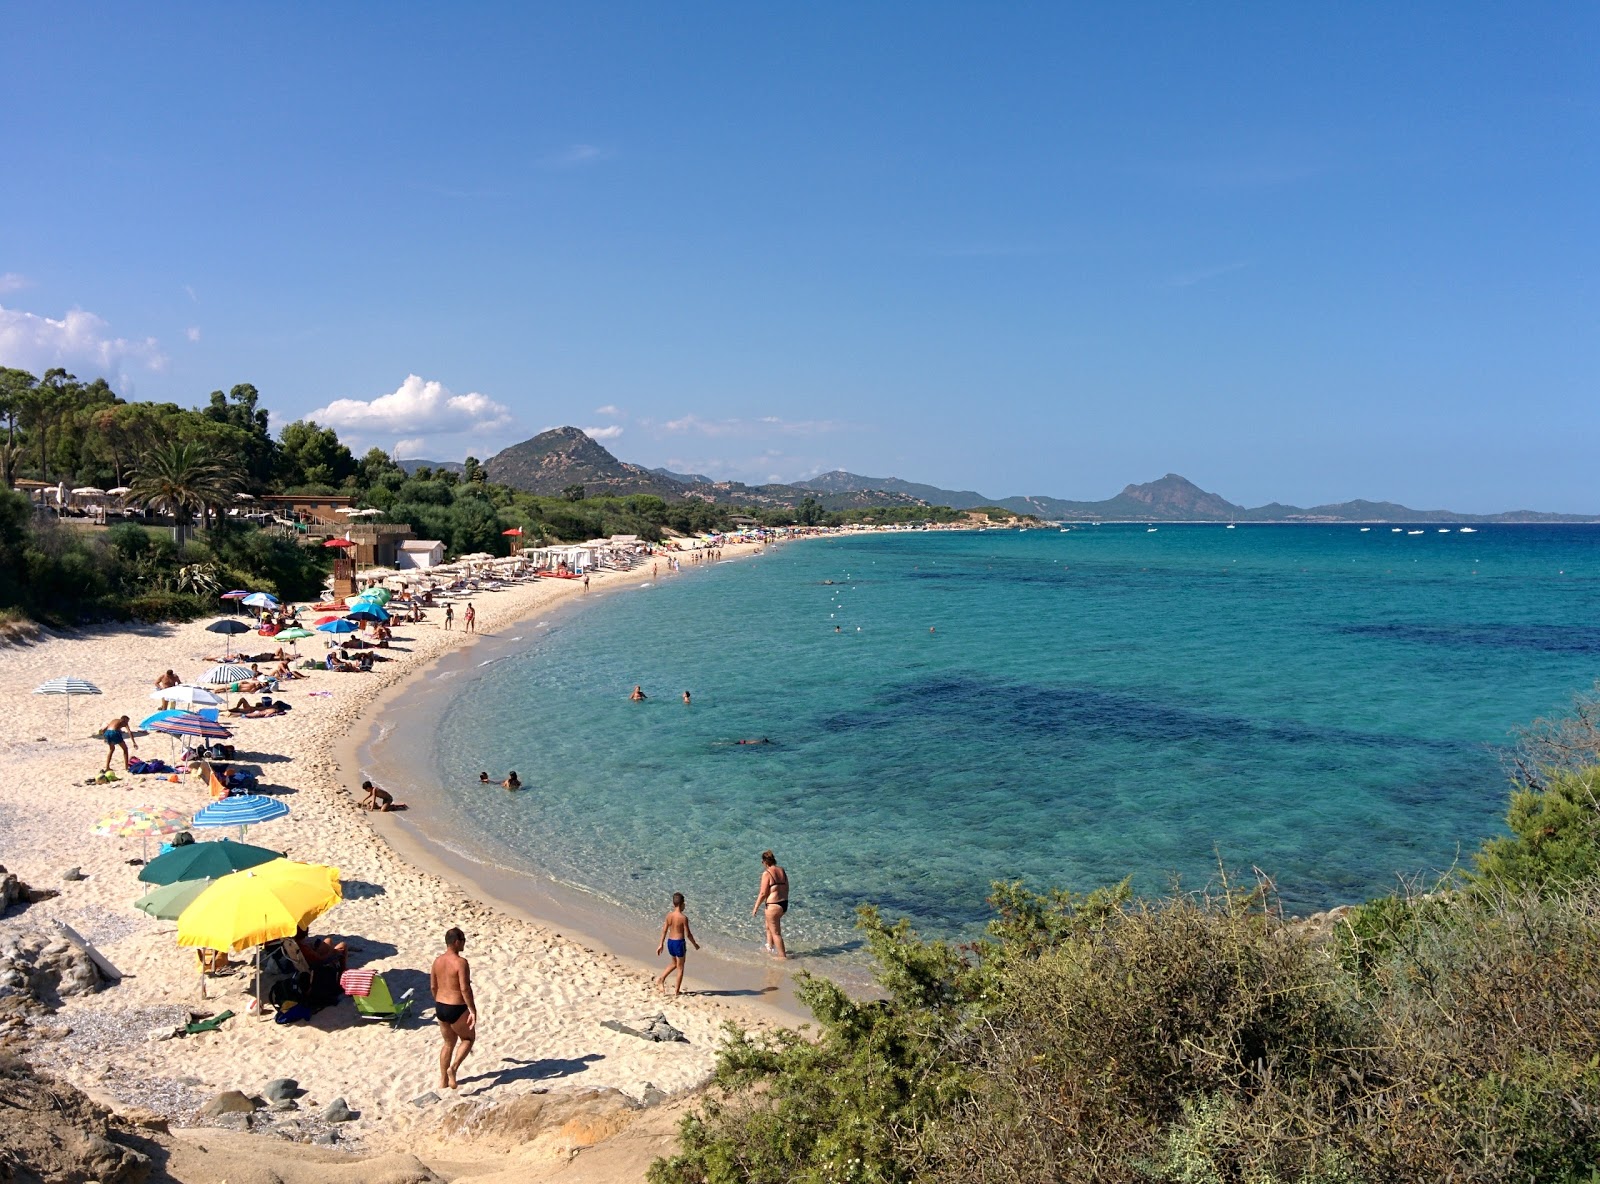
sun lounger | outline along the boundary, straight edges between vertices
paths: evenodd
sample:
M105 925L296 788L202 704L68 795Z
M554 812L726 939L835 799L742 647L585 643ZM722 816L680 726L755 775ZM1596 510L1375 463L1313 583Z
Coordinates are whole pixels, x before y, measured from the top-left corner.
M381 1020L395 1026L408 1013L414 991L407 990L399 1002L395 1001L385 980L381 974L374 974L366 995L352 994L351 997L361 1018Z

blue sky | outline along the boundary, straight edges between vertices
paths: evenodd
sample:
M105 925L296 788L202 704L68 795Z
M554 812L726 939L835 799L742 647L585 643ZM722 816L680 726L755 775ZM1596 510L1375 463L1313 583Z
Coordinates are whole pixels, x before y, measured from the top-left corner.
M558 423L592 428L624 459L758 482L837 468L1004 494L1102 497L1173 470L1240 503L1390 498L1421 507L1600 511L1591 475L1600 419L1600 5L1223 5L64 5L9 6L0 134L0 363L106 375L127 395L191 403L240 381L255 382L281 422L314 412L353 441L441 459L480 455Z

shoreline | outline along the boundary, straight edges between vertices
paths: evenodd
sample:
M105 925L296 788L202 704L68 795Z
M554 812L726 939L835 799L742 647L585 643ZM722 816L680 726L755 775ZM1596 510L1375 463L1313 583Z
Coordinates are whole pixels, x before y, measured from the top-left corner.
M245 840L341 869L345 900L312 927L349 942L353 964L383 971L397 997L412 991L412 1016L396 1028L363 1026L344 1003L319 1013L308 1022L277 1026L248 1011L250 974L239 972L209 982L204 1000L191 953L175 946L175 926L131 909L146 887L137 880L141 840L88 837L95 820L118 807L155 806L191 812L208 799L197 781L124 776L111 784L85 784L107 751L93 734L108 716L148 714L153 681L167 667L197 678L222 640L205 623L97 626L0 647L0 692L13 710L12 726L0 737L0 863L32 886L61 889L59 897L9 911L0 919L0 941L63 922L81 933L124 973L122 980L98 993L65 1000L60 1011L26 1030L35 1060L119 1108L154 1110L177 1127L217 1090L240 1089L253 1094L270 1078L292 1076L306 1089L305 1108L345 1096L360 1116L344 1133L354 1146L402 1146L423 1133L452 1095L439 1090L426 973L446 927L460 924L467 932L483 1032L462 1073L461 1099L483 1104L550 1089L615 1088L635 1099L694 1090L709 1077L728 1020L758 1030L794 1019L766 1003L755 1006L762 992L664 996L652 990L660 967L612 953L578 918L540 915L452 870L375 820L348 791L357 740L381 720L382 708L441 662L477 646L437 627L405 625L374 676L314 671L279 696L293 708L280 718L233 721L239 766L259 768L262 792L281 797L292 812L284 818L251 829ZM541 611L564 608L583 595L577 583L549 579L473 595L484 638ZM688 1036L689 1044L655 1044L605 1029L604 1021L631 1023L660 1012ZM209 1035L151 1042L190 1010L232 1011L235 1017ZM72 702L31 693L49 678L68 673L96 684L103 694ZM630 586L638 571L595 576L591 597ZM166 737L140 734L134 755L172 759ZM708 964L691 956L685 988L701 984ZM447 1101L413 1104L433 1089ZM63 869L81 868L82 880L65 881ZM245 634L247 652L268 639ZM724 551L725 562L757 548Z
M634 916L628 909L547 875L542 868L524 870L500 866L454 850L426 830L425 819L412 819L409 811L386 814L365 813L370 830L411 866L467 888L476 899L531 924L542 926L639 972L654 975L661 969L637 952L654 933L654 919ZM396 723L385 714L404 707L403 700L417 691L422 681L458 663L463 674L481 665L464 660L484 643L500 640L498 632L480 632L469 643L434 655L412 672L419 677L391 682L376 693L334 748L341 790L358 799L367 761L381 769L385 726ZM732 997L772 1011L785 1022L809 1022L812 1016L795 1000L789 967L770 960L755 964L733 960L702 949L690 959L684 980L685 994L703 998ZM531 604L494 624L502 632L530 621L543 610L567 615L588 610L636 585L624 585L620 579L597 582L588 596L568 594L552 602ZM745 543L718 563L751 559L764 548ZM609 573L622 578L639 572Z

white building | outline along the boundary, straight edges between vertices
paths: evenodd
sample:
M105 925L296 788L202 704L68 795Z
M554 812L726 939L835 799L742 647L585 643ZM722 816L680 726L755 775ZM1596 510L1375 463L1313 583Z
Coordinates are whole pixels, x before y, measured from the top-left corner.
M406 539L397 544L395 555L395 566L397 570L416 569L426 569L443 564L445 549L442 541Z

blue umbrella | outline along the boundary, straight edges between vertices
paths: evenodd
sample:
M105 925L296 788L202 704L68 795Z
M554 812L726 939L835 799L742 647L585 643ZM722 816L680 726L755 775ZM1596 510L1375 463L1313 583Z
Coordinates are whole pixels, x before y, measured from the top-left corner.
M288 806L275 798L248 794L228 796L205 807L195 814L192 825L196 828L206 828L240 826L242 838L245 827L285 816L290 812Z
M348 619L338 619L315 627L317 631L333 633L349 633L358 631L358 625Z
M367 621L380 622L389 620L389 614L382 608L375 604L362 604L346 615L345 620L354 621Z

